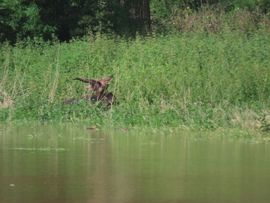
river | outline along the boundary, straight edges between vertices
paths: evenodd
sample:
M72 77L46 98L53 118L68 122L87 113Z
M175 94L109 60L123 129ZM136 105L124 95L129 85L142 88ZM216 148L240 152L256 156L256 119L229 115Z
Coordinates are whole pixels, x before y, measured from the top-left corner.
M178 130L169 132L156 130L142 132L125 129L111 131L107 130L89 129L84 125L63 124L59 125L53 124L26 124L22 125L0 125L0 203L7 203L155 203L270 203L270 143L258 141L249 138L245 139L234 139L223 136L206 136L199 133Z

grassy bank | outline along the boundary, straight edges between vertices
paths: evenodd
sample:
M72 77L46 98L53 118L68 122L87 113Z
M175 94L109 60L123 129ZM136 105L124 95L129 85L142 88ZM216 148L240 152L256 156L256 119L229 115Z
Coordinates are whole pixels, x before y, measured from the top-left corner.
M268 125L270 101L270 33L260 31L247 34L239 32L224 32L220 34L191 33L187 34L151 37L144 39L139 37L134 40L117 39L103 36L81 40L75 40L70 43L59 43L49 44L41 42L18 43L14 48L8 45L1 45L0 56L0 97L0 117L1 121L26 120L38 120L42 121L57 120L87 120L94 125L151 126L181 126L205 128L231 127L255 129L267 129ZM68 98L79 98L85 91L83 83L71 80L75 77L99 78L113 74L113 80L109 88L116 95L118 103L108 110L99 105L84 102L74 105L63 105L63 101Z

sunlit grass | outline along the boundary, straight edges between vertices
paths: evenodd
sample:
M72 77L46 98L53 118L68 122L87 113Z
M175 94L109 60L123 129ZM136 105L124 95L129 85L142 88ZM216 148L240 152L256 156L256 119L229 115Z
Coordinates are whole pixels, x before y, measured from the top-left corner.
M221 34L190 34L160 36L144 38L138 37L134 40L129 40L103 36L99 36L85 40L75 40L70 43L57 43L51 44L40 42L19 43L14 47L7 45L1 45L0 68L1 89L12 101L12 106L0 109L1 121L8 120L72 121L87 120L93 125L149 126L157 127L173 126L209 128L228 127L259 129L270 124L262 121L268 114L270 87L270 37L269 33L256 32L247 34L235 32L225 32ZM99 105L87 103L83 101L75 105L64 105L63 101L68 98L78 98L86 92L83 84L72 80L74 77L99 78L113 74L113 80L109 90L114 92L118 103L108 110Z

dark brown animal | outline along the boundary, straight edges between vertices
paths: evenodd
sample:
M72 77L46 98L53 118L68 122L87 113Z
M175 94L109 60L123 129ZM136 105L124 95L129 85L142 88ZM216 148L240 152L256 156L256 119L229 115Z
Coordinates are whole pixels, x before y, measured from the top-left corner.
M112 79L111 75L110 77L106 77L99 80L91 79L87 79L76 77L78 78L74 78L74 80L78 80L85 83L89 84L87 87L87 89L91 91L91 94L83 97L85 99L93 102L98 101L99 101L107 105L108 106L112 105L114 103L115 99L114 95L110 92L107 91L107 89L111 80L113 80Z

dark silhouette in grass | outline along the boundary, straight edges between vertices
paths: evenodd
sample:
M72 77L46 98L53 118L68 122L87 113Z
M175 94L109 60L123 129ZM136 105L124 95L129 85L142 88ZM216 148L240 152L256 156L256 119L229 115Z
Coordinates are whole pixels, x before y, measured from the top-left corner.
M99 80L93 79L86 79L78 77L73 79L89 84L88 85L87 88L91 93L82 97L81 99L93 102L100 102L106 105L106 106L110 106L114 103L115 99L115 98L112 92L108 92L107 89L111 80L112 80L112 76L108 76L110 77L106 77ZM75 99L69 99L64 101L65 104L74 104L79 102L81 100Z

